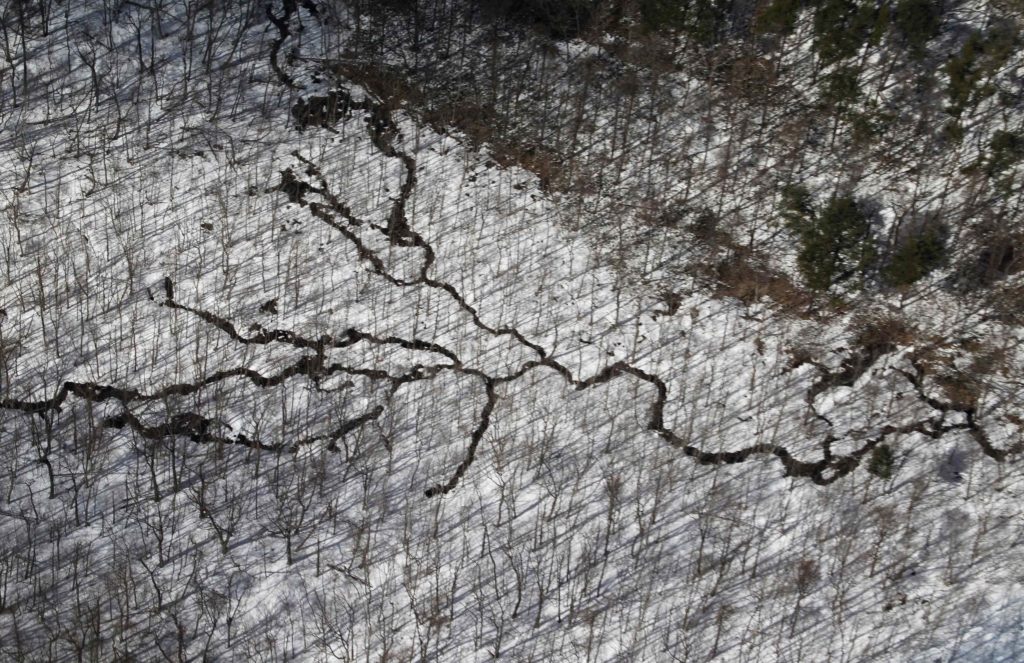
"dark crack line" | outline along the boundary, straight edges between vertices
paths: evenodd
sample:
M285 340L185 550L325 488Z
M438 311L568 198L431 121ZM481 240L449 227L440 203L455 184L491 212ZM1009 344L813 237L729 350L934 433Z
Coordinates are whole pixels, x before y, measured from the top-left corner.
M0 408L18 410L28 413L42 413L59 410L70 394L90 402L103 402L109 400L117 400L124 404L157 401L173 396L184 396L194 394L215 383L234 378L246 378L255 385L264 388L278 386L293 376L304 376L318 379L338 373L367 377L373 380L386 381L400 385L423 377L425 367L417 366L404 375L395 376L381 370L346 366L339 363L325 365L321 357L306 355L278 373L269 377L247 367L240 367L217 371L193 383L181 383L169 385L147 394L135 389L95 383L68 381L64 382L53 397L39 401L24 400L7 398L0 401ZM450 365L442 365L436 368L446 368Z
M400 246L422 248L425 256L419 275L413 280L400 279L389 273L385 264L355 233L341 224L321 205L307 201L291 187L286 187L284 183L296 180L294 172L286 169L282 175L282 184L277 189L288 193L290 201L308 205L311 214L341 232L355 247L360 258L369 262L374 272L398 287L421 285L446 292L459 307L469 314L475 326L494 336L510 336L516 339L520 344L529 348L542 358L547 357L547 351L541 346L529 340L514 327L492 327L483 321L477 308L467 302L458 290L449 283L430 277L428 273L436 259L434 250L419 234L411 231L406 224L400 236L408 239ZM321 188L310 187L305 190L319 192L333 212L355 226L374 225L353 215L348 207L340 202L330 191L326 182L316 167L298 153L292 154L302 162L321 180ZM391 226L384 231L391 239L394 235L396 226ZM394 209L403 204L401 197L395 204L390 218L396 217ZM415 169L415 161L410 168Z
M914 369L914 373L904 370L899 370L914 388L919 398L931 407L944 415L950 412L956 412L964 415L965 420L963 424L943 425L936 425L934 430L942 432L953 430L966 430L986 455L998 462L1005 462L1008 457L1024 450L1024 441L1014 445L1007 449L1000 449L993 446L984 429L976 421L977 412L976 407L972 405L959 406L953 403L945 403L931 396L925 391L924 380L926 372L924 367L917 359L912 357L910 362Z
M172 396L182 396L194 394L215 383L234 378L244 378L262 388L278 386L294 376L306 376L318 382L325 377L341 373L390 383L389 399L404 385L412 382L431 379L443 370L461 370L455 364L444 364L429 366L417 365L405 373L397 376L378 369L353 367L337 363L325 365L320 356L304 356L275 375L265 376L255 370L243 367L217 371L196 382L173 384L147 394L135 389L92 383L66 381L52 398L39 401L8 399L0 400L0 408L44 416L50 412L60 412L67 398L72 395L87 402L97 403L112 400L118 400L125 408L120 414L103 418L104 425L113 428L130 427L148 438L182 435L199 442L218 442L241 445L271 451L297 450L300 446L325 439L332 440L333 452L337 450L334 442L350 432L376 418L384 411L383 406L377 406L369 412L346 422L332 432L318 436L309 437L289 445L279 444L271 445L243 436L227 437L214 434L210 429L211 421L196 413L175 414L168 422L152 427L142 424L127 408L130 403L160 401Z
M278 17L274 14L270 3L266 7L266 16L277 29L280 35L272 41L269 55L270 65L275 74L282 83L292 89L302 89L295 82L293 78L280 67L279 58L280 49L283 44L291 35L289 24L291 18L298 8L295 0L283 0L284 10L284 16Z
M384 408L381 404L367 412L346 421L332 431L323 435L307 437L288 445L282 444L268 444L240 433L232 437L214 434L210 428L226 425L207 418L195 413L182 413L175 415L165 422L152 426L148 426L140 421L133 413L126 409L116 415L106 417L101 421L104 427L119 429L128 427L146 439L158 440L173 436L187 437L191 442L231 445L236 445L277 453L284 451L295 453L303 446L323 440L331 440L326 450L333 453L339 452L336 442L347 434L376 419L383 413Z
M425 490L424 494L428 498L449 493L454 490L475 459L477 449L480 442L490 425L491 416L498 399L495 389L495 379L487 379L486 384L487 401L481 411L478 424L471 436L471 441L463 459L446 483L435 485Z
M221 316L203 310L178 303L175 299L173 281L168 277L164 277L164 286L165 298L161 305L172 309L184 311L194 315L223 331L234 340L242 344L267 345L273 343L287 344L300 349L311 349L322 357L326 350L348 348L362 342L378 345L393 345L412 350L440 354L455 363L462 364L454 352L439 344L418 339L406 339L394 336L381 337L352 328L347 329L341 337L323 335L316 339L310 339L290 330L268 329L257 323L250 325L250 331L256 332L251 336L243 336L231 322Z

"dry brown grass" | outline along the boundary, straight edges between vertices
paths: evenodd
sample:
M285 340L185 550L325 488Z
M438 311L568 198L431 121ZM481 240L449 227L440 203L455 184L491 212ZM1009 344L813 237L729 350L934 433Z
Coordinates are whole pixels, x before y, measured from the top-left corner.
M914 343L918 338L912 326L902 317L889 313L873 313L856 316L851 324L855 331L854 344L868 351L876 351Z
M946 401L958 409L965 409L975 407L980 396L979 382L972 376L965 376L961 374L947 374L936 375L936 381Z
M786 275L774 272L756 264L752 258L736 253L731 257L719 263L715 269L716 286L715 295L721 297L733 297L749 305L757 302L766 297L776 304L783 312L801 317L808 317L813 298L811 294L795 285Z

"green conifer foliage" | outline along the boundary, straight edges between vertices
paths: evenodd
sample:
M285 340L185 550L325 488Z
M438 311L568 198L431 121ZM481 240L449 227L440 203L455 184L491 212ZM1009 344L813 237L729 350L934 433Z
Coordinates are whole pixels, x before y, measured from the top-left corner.
M891 449L888 445L882 444L878 444L872 451L868 466L868 471L872 474L883 479L887 479L891 478L895 459Z
M802 187L796 186L783 190L782 214L792 231L796 232L801 245L797 257L797 264L807 286L816 290L825 290L858 274L864 274L874 265L877 255L873 245L870 221L855 199L850 195L834 197L819 213L812 208L809 193Z

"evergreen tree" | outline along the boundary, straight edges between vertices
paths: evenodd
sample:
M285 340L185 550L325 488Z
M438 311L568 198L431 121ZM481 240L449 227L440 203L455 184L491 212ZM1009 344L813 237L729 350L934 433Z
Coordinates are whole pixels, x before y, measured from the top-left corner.
M854 0L825 0L817 4L814 16L815 48L825 65L830 64L855 56L863 45L870 39L877 20L877 9L873 3L860 4Z
M994 94L995 88L988 80L1008 59L1013 53L1018 41L1018 31L1014 25L998 25L986 33L975 31L970 34L958 53L950 58L943 69L949 78L947 86L950 103L946 110L957 119L967 109L976 105L982 100Z
M869 219L851 195L833 197L820 213L815 212L811 205L810 197L805 188L797 186L783 191L782 214L789 226L798 236L801 246L797 256L797 264L807 286L816 290L826 290L833 285L843 282L858 273L865 273L874 263L876 258Z
M946 256L946 228L939 223L928 224L909 236L902 239L898 244L882 274L886 283L892 286L903 286L911 284L926 275L945 262Z
M754 32L758 34L767 34L789 35L794 29L801 5L801 0L774 0L756 16L754 24Z
M885 444L879 444L873 448L867 469L872 474L882 479L887 479L891 478L895 459L891 448Z
M730 10L731 4L725 0L691 0L684 2L677 0L641 0L639 7L642 25L649 31L665 30L683 32L688 35L699 45L706 47L717 44L725 35L729 26Z
M912 57L918 60L922 60L926 52L926 43L939 34L941 24L942 10L941 6L933 0L901 0L896 7L894 21L895 27Z
M1018 133L999 130L994 133L989 145L990 153L985 166L985 173L990 177L994 177L1002 173L1024 158L1024 136Z
M824 79L821 93L823 102L836 111L841 112L846 110L855 103L860 95L860 89L858 81L859 73L855 67L840 66L828 74Z

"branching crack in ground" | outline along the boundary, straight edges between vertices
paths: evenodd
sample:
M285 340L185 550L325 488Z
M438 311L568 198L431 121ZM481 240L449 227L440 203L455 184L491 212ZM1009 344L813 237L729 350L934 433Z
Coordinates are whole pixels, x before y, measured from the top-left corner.
M303 445L327 441L329 450L337 451L336 441L381 416L386 407L380 404L325 433L286 444L269 444L240 433L230 437L216 432L225 426L195 413L181 413L158 425L146 425L127 409L131 403L161 400L167 396L193 394L214 383L233 378L244 378L261 388L276 386L295 376L304 376L318 384L324 377L341 373L389 383L389 401L406 383L432 379L446 370L480 379L487 395L463 458L447 481L430 486L424 492L428 498L454 491L474 461L499 399L497 386L516 381L536 368L550 368L578 390L585 390L627 375L650 385L654 392L646 428L703 465L737 464L757 456L775 456L790 476L807 477L820 486L829 484L852 472L866 455L889 437L916 432L937 439L951 431L966 430L988 456L999 462L1024 449L1024 443L1005 450L994 448L976 418L975 408L945 403L926 394L923 367L912 361L915 372L900 371L922 401L939 414L902 426L886 425L852 453L834 456L831 447L838 440L831 431L822 440L823 457L815 462L797 459L781 444L757 443L735 451L713 452L703 450L665 425L664 414L669 389L660 377L620 360L588 378L580 378L513 327L489 326L455 286L429 275L437 257L433 247L410 225L405 208L416 187L416 159L394 146L399 130L385 104L367 95L358 103L339 81L327 97L307 97L291 109L299 131L313 126L332 130L337 119L358 110L366 112L367 131L374 146L384 157L400 159L406 174L385 226L356 217L349 206L335 194L318 166L298 153L293 153L313 182L304 181L291 167L281 172L281 182L273 189L309 210L310 214L345 237L373 272L397 287L424 286L445 292L479 329L493 336L508 336L539 357L525 362L512 374L495 376L465 365L455 352L432 341L377 336L351 328L341 334L307 338L294 331L250 326L251 335L242 335L233 323L219 315L176 302L173 281L165 277L163 298L159 305L196 316L243 345L283 344L311 352L272 376L243 367L217 371L196 382L170 385L147 394L134 389L93 383L65 382L53 397L39 401L0 399L0 407L46 417L59 410L69 395L91 402L117 400L124 406L121 413L104 418L103 425L112 428L129 427L147 439L182 435L196 442L236 444L272 452L295 451ZM349 348L359 343L394 346L443 356L448 363L416 365L402 375L327 362L327 350ZM851 355L836 372L812 361L822 375L806 392L808 407L833 431L832 421L814 411L813 402L819 394L838 386L852 386L889 348L880 347ZM424 258L415 279L401 279L390 273L384 260L363 242L358 231L367 227L384 235L392 246L420 250ZM294 30L301 31L298 1L283 0L284 14L278 17L269 6L266 14L280 34L271 44L270 65L282 84L297 91L304 87L280 66L279 52ZM950 411L964 414L963 423L942 423ZM315 5L303 2L303 7L316 19ZM303 61L296 51L287 60ZM321 64L325 76L331 72Z

